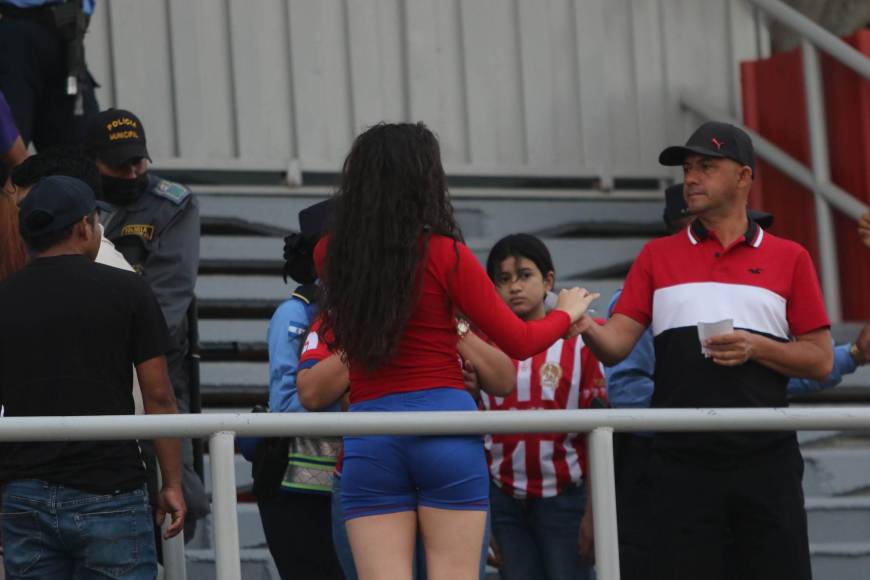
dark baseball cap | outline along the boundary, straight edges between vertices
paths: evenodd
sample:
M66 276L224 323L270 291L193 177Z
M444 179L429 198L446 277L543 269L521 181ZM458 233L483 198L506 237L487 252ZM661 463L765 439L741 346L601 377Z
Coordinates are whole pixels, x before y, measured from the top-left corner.
M299 212L298 216L300 227L300 232L302 236L309 240L317 241L324 234L332 204L332 200L328 199L305 208Z
M129 111L118 109L109 109L98 113L89 123L84 148L87 153L110 165L121 165L132 159L141 158L150 158L146 145L146 138L143 125L138 117Z
M742 165L749 166L755 172L755 160L754 149L750 137L741 129L730 124L718 122L706 122L699 127L689 138L684 146L671 146L664 149L659 156L659 163L666 166L677 166L682 165L686 157L693 154L730 159Z
M83 181L72 177L56 175L42 178L33 187L19 205L19 226L22 237L35 238L70 226L104 206L96 200L95 192Z
M684 185L682 182L668 187L665 191L665 207L663 213L663 218L667 225L690 215L683 193ZM748 216L761 227L766 230L772 226L775 217L770 213L752 209L748 209Z

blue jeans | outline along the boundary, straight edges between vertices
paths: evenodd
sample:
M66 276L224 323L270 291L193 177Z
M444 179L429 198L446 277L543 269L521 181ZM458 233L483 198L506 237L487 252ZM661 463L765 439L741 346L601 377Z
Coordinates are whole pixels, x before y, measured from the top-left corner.
M145 487L120 494L93 494L51 483L34 480L14 480L4 487L0 515L6 580L33 579L47 580L86 579L151 580L156 577L157 569L153 522Z
M500 574L501 580L590 580L594 578L591 566L584 562L578 554L579 525L585 512L586 502L586 485L570 487L558 496L538 499L516 499L502 491L492 483L490 504L492 523L492 531L500 548L502 563Z
M345 580L359 580L356 572L351 548L345 525L340 498L340 490L341 478L336 476L333 483L332 506L332 531L334 547L345 576ZM418 535L415 551L415 558L413 574L414 580L426 580L425 553L422 540ZM486 573L486 564L489 545L490 527L489 514L487 514L487 521L481 559L480 579L484 580Z

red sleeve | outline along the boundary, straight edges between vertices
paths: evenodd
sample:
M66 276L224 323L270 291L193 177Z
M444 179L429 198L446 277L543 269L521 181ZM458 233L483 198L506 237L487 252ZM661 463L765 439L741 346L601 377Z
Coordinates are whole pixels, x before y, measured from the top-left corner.
M520 320L502 300L491 281L473 253L464 244L445 238L433 237L430 242L431 259L436 260L436 267L443 278L449 296L458 309L502 350L510 357L522 360L541 352L567 333L571 322L568 314L562 311L551 311L544 319L528 322Z
M649 245L646 245L633 263L625 282L621 295L612 313L628 316L644 326L649 326L652 319L653 293L655 289L653 283Z
M826 313L823 298L815 268L807 251L801 247L794 269L790 296L787 302L786 315L791 333L796 336L802 335L821 328L830 327L830 321Z
M324 236L316 243L313 253L313 259L315 266L315 271L319 279L323 279L323 264L325 260L326 252L328 244L328 236Z
M321 325L321 319L319 318L312 324L303 346L299 361L299 368L308 367L327 358L332 354L328 349L326 341L322 340L318 332Z

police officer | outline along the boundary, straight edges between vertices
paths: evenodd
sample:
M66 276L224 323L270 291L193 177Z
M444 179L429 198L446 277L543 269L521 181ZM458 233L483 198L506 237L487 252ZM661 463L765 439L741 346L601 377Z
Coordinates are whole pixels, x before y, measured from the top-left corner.
M190 412L190 400L188 357L190 352L187 312L193 298L199 262L200 222L198 204L188 187L163 179L149 171L150 156L147 149L145 131L139 118L131 112L119 109L108 109L95 116L88 125L84 152L94 158L102 179L102 199L112 208L102 214L106 237L113 242L131 265L149 284L161 307L171 334L171 349L167 356L170 376L178 403L179 412ZM186 441L184 452L184 482L190 522L208 512L208 505L202 485L194 472L190 442Z
M0 89L8 101L25 145L33 142L38 150L55 145L79 145L83 139L88 119L100 111L94 93L95 83L86 66L84 52L84 37L90 16L94 9L94 0L0 0Z

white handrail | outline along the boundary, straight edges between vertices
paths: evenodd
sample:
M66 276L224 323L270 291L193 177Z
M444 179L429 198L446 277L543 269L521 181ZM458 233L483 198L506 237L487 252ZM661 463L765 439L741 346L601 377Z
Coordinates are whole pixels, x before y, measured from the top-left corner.
M252 436L413 434L418 435L549 432L591 432L589 439L592 484L591 493L596 535L595 554L600 580L619 580L619 570L612 445L612 432L653 431L727 431L862 430L870 428L870 406L845 406L825 408L682 409L650 409L530 411L379 413L240 414L50 417L5 417L0 420L0 442L100 440L171 437L209 437L213 485L214 537L217 579L222 580L239 580L241 575L233 462L233 438L238 435ZM176 569L180 562L167 566L167 570Z
M668 432L681 431L761 431L841 429L870 429L870 406L844 406L840 407L681 409L609 409L440 412L293 413L191 414L163 415L48 417L3 417L0 421L0 442L25 441L64 441L206 437L224 431L240 436L280 436L303 435L315 436L400 435L430 435L551 432L587 432L606 427L618 432L651 431Z
M866 79L870 80L870 58L855 49L842 40L796 10L780 0L748 0L753 4L775 19L809 40L817 47L838 60Z

